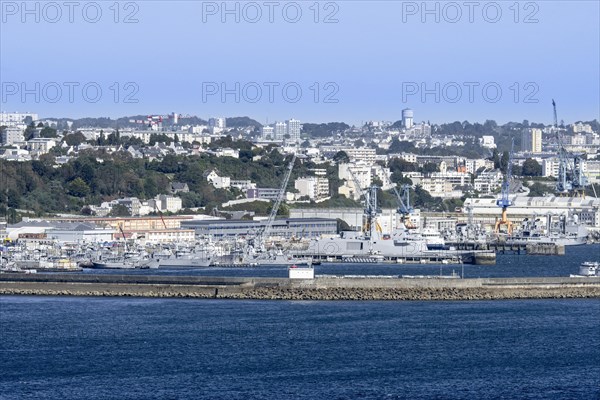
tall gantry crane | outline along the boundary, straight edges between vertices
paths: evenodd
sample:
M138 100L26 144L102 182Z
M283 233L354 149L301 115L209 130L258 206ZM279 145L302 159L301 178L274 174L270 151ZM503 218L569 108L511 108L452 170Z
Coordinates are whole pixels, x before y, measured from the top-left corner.
M559 166L558 169L556 191L559 195L571 195L584 197L586 188L589 184L588 180L584 172L584 161L582 155L569 153L564 146L563 136L558 126L558 121L557 117L556 104L553 98L552 102L554 119L554 127L557 133Z
M378 205L377 194L379 187L375 185L371 185L367 190L363 190L359 181L349 166L348 165L347 170L352 179L356 189L364 200L363 202L364 208L364 215L366 219L363 229L365 233L368 233L369 237L372 237L372 230L375 226L377 216L381 211Z
M564 146L563 137L561 131L558 126L558 121L557 117L556 104L554 100L552 100L554 121L554 130L555 128L558 147L558 155L559 161L557 178L556 191L558 194L563 195L570 193L573 188L569 175L572 175L572 168L569 161L569 156Z
M287 167L287 171L286 171L282 185L278 193L266 223L263 229L258 232L256 236L258 246L261 250L265 250L265 241L270 235L275 218L285 195L285 191L287 187L290 178L296 159L296 155L297 154L293 153L293 157Z
M498 233L501 225L506 225L508 234L512 234L512 222L508 219L507 212L508 207L513 206L512 202L509 197L510 193L510 183L512 179L512 165L514 153L514 137L511 143L511 149L510 153L505 177L504 181L502 185L501 194L501 198L496 201L496 205L502 208L501 219L496 221L495 226L495 232Z

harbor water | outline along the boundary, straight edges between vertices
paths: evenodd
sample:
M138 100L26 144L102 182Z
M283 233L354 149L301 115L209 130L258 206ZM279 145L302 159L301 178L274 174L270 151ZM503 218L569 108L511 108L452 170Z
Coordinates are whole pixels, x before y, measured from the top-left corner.
M597 399L600 395L600 300L525 300L444 302L255 301L46 297L0 296L0 396L3 400L40 399L299 399L465 399L491 398L524 399Z

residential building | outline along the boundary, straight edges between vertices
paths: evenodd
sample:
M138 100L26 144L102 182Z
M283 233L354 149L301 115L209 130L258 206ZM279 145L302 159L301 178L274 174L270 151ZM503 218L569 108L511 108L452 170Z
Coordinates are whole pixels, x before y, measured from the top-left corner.
M11 113L2 111L4 112L0 112L0 126L5 126L9 127L12 126L16 126L26 124L25 121L29 116L32 122L39 120L38 113L27 113L29 112L23 113L15 112Z
M287 129L287 133L289 136L289 140L292 141L299 141L300 139L301 128L300 121L295 119L291 119L286 121Z
M280 188L249 188L246 192L247 198L252 199L257 199L276 200L280 192Z
M187 193L189 192L189 188L187 183L177 182L172 182L171 187L171 189L172 193L176 194L177 193Z
M286 133L287 135L287 126L285 122L276 122L274 126L273 138L277 141L283 141L285 138Z
M56 146L56 140L49 138L34 138L27 141L27 145L28 149L32 154L33 156L37 156L48 153L50 149Z
M402 110L402 124L404 129L411 129L413 125L413 110L407 108Z
M244 192L248 190L249 189L256 188L256 184L249 180L230 180L230 187L238 189Z
M494 136L488 135L483 135L479 140L480 145L483 147L490 149L494 149L498 146L496 146Z
M319 200L325 198L329 196L329 181L327 178L316 176L311 177L305 177L299 178L295 180L295 187L299 192L299 196L302 197L307 196L311 200Z
M156 196L155 201L158 209L163 212L167 212L176 213L182 209L182 200L180 197L165 195L165 194Z
M522 140L521 145L522 151L530 153L542 153L542 130L537 128L528 128L523 130L522 135Z
M19 143L24 141L24 133L22 129L17 127L9 126L1 131L0 143L4 146L9 146L14 144Z
M274 140L274 128L273 126L265 125L261 127L261 139L264 140Z
M239 158L239 150L235 149L227 148L221 148L216 150L215 150L214 154L218 157L228 157Z
M220 189L226 189L230 187L231 183L231 179L227 176L222 176L224 177L219 176L215 170L212 170L207 173L205 173L205 177L209 183L211 183L215 188Z
M582 122L578 122L578 123L572 125L572 129L573 133L592 133L593 131L591 125L587 124L583 124Z
M370 165L374 164L376 160L376 149L368 147L362 147L358 148L346 148L342 150L348 155L349 159L353 162L363 162Z
M497 170L490 171L485 171L480 174L475 178L474 183L474 190L475 190L482 194L492 194L501 186L503 179L503 175L501 171Z

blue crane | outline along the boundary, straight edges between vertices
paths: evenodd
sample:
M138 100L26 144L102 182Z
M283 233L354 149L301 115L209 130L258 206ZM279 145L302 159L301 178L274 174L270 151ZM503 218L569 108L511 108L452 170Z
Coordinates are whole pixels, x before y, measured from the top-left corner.
M409 216L411 214L415 211L410 204L410 190L411 186L407 184L403 184L401 187L402 193L401 195L394 185L393 190L396 196L398 204L397 213L401 215L401 222L408 228L415 228L410 221Z
M501 197L496 201L496 205L502 208L501 219L496 221L495 228L495 232L498 233L501 225L507 225L507 231L510 235L512 232L512 222L508 219L507 215L507 211L508 207L512 206L513 204L509 197L510 193L510 182L512 179L512 165L514 153L514 137L511 142L511 150L509 154L509 158L505 178L502 185L501 192Z

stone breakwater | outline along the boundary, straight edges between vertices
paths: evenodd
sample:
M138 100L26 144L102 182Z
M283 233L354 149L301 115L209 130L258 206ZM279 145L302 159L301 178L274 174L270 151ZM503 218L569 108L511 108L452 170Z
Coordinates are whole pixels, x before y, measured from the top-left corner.
M279 278L223 278L177 277L176 282L164 283L172 279L163 277L142 278L128 277L121 279L115 275L108 278L60 276L9 277L4 274L0 276L0 295L22 295L113 296L172 298L281 300L483 300L506 299L587 298L600 298L600 278L514 278L492 279L422 279L318 278L314 280L296 281Z

